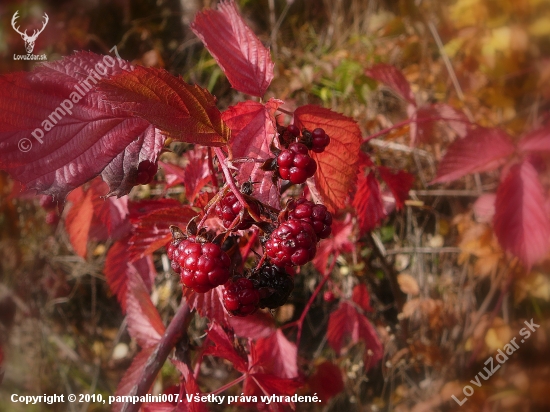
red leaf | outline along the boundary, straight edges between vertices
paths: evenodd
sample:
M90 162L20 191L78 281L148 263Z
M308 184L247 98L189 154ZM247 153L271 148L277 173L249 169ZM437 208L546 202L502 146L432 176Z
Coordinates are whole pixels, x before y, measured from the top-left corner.
M172 164L159 162L165 172L165 177L167 184L167 189L177 184L183 183L185 187L186 196L191 204L199 192L210 180L210 172L207 159L207 151L203 148L198 147L185 153L183 157L188 161L184 168Z
M249 338L260 338L268 336L274 332L274 317L265 312L259 311L251 315L244 317L239 317L235 316L229 317L229 323L237 336Z
M224 330L217 323L213 322L211 324L207 335L209 340L215 345L207 347L203 354L206 355L210 354L219 357L229 360L237 370L244 373L248 370L248 366L246 360L241 357L234 347L233 343L229 338Z
M550 224L545 207L545 200L543 187L539 181L535 168L526 160L521 163L512 167L504 180L499 186L496 194L494 224L495 233L502 247L516 256L529 268L547 254L549 248L550 230Z
M424 106L417 109L412 116L413 121L410 125L411 144L413 145L417 142L424 143L429 143L433 141L433 137L434 127L438 121L446 124L460 137L465 137L470 127L470 123L466 116L460 111L446 104L439 104Z
M224 72L232 86L239 91L255 96L263 96L273 77L273 64L269 51L244 22L233 0L219 2L217 10L207 9L197 14L191 26L192 30L201 40L205 46L215 59Z
M217 287L205 293L197 293L188 288L184 288L183 292L191 309L196 310L200 316L207 318L211 321L214 321L223 326L228 325L228 315L223 305L220 287Z
M326 274L328 259L330 256L342 253L349 253L353 251L355 243L351 239L353 229L353 225L350 214L347 214L344 221L334 220L331 226L332 229L332 233L330 237L321 241L318 247L317 253L313 261L315 267L321 274Z
M511 141L507 133L497 128L480 128L470 131L466 137L454 141L449 147L439 166L436 178L430 184L445 182L449 182L458 179L466 174L493 170L500 166L505 160L505 158L514 153L515 147Z
M179 206L159 209L142 216L138 220L133 223L133 230L129 242L128 258L133 261L142 257L150 254L168 243L171 238L170 226L175 225L181 228L185 228L190 219L197 215L197 212L189 206Z
M215 105L216 99L205 89L187 84L181 77L175 77L163 69L138 67L130 72L126 71L101 82L99 88L109 103L134 115L147 120L172 138L177 140L209 146L223 146L229 139L230 132L221 118L221 114Z
M343 391L344 387L344 384L340 368L329 361L325 361L318 366L314 374L309 377L308 382L310 389L310 393L316 393L320 400L325 403L329 401L334 396Z
M150 255L130 263L128 255L128 243L129 237L125 237L114 243L108 252L106 257L104 271L110 291L116 296L123 310L126 311L127 284L129 276L133 276L135 272L139 273L149 291L156 274L152 260Z
M370 77L385 84L392 89L408 102L414 106L416 106L415 98L410 88L409 82L406 79L400 70L390 64L379 63L366 70L365 74Z
M66 229L69 234L70 240L77 254L85 258L87 245L88 240L93 239L102 241L108 239L115 240L127 234L130 228L128 217L127 197L117 199L115 198L104 199L104 195L108 192L107 185L97 177L85 191L81 188L76 189L70 193L67 199L73 203L66 218Z
M126 304L128 327L128 332L137 342L139 346L143 348L147 347L154 346L159 342L165 331L164 325L157 310L151 301L150 296L141 276L134 270L128 277L128 283Z
M407 200L409 191L411 188L414 181L414 176L411 174L403 170L399 170L395 172L386 167L381 166L376 169L379 171L381 177L391 191L395 199L397 211L403 208L405 200Z
M110 191L108 195L120 197L130 192L133 186L135 186L138 175L138 166L143 161L149 161L155 164L166 140L166 136L154 127L151 124L138 138L127 146L125 150L117 155L105 168L101 174L103 180L109 183Z
M114 193L120 196L129 191L128 179L120 174L137 168L138 164L136 157L122 158L137 151L140 157L145 155L156 159L159 141L165 139L152 131L149 122L128 115L107 105L99 99L99 95L92 87L101 79L131 68L128 62L117 59L113 68L107 67L104 77L94 70L98 64L103 64L106 57L86 52L82 52L55 62L49 62L38 66L30 73L18 73L0 76L0 166L29 189L63 198L67 193L105 171L104 177Z
M283 103L279 100L270 99L265 105L251 101L242 102L229 108L222 116L232 131L232 138L230 142L230 149L232 158L250 158L256 160L265 160L273 156L270 150L270 146L275 136L275 119L274 114L277 108ZM272 173L261 170L261 163L235 163L239 169L238 180L241 184L249 180L259 183L253 185L253 195L259 200L278 209L280 197L278 186L272 183Z
M527 152L539 152L544 151L546 152L550 151L550 126L545 126L530 132L523 136L519 142L518 147L520 151Z
M297 108L294 114L294 123L301 129L305 126L309 131L321 126L329 136L331 140L329 145L323 153L312 153L312 157L316 160L318 166L314 178L315 187L320 196L323 203L332 213L347 206L348 195L353 188L356 180L360 148L362 141L360 129L353 119L321 107L312 105L307 105Z
M258 339L255 345L256 349L256 361L261 365L264 372L268 372L280 378L294 378L298 376L297 355L297 348L295 344L289 341L279 328L268 337Z
M146 365L149 358L156 348L154 345L143 349L135 356L130 366L125 373L120 382L115 393L115 396L128 396L132 390L134 386L136 386L141 376L142 371ZM120 412L125 402L116 402L112 404L112 412Z
M197 394L202 394L202 393L194 377L193 373L185 363L172 359L171 361L174 365L182 374L182 376L185 382L184 387L185 391L182 395L185 403L187 404L189 412L208 412L208 409L205 403L201 402L187 402L186 393L194 396Z
M352 294L352 300L360 307L364 310L368 312L372 312L373 310L370 304L370 295L367 288L365 284L359 284L354 287Z
M86 259L87 251L87 245L89 236L89 232L94 212L93 207L93 191L89 190L83 195L80 201L72 206L67 215L66 220L66 229L68 233L71 244L78 255Z
M353 200L352 205L356 210L361 234L367 233L375 228L386 215L378 181L377 181L373 172L372 171L365 177L362 172L359 177L357 191Z
M158 210L163 209L174 207L181 206L181 203L175 199L169 198L162 198L158 199L154 199L137 201L133 201L128 204L129 212L130 213L129 217L132 224L137 224L143 216Z
M365 365L368 370L382 359L383 355L383 348L375 329L367 318L356 310L350 303L344 301L340 303L339 308L330 315L327 333L327 339L332 348L340 355L344 338L349 335L353 344L362 340L366 343L365 358Z

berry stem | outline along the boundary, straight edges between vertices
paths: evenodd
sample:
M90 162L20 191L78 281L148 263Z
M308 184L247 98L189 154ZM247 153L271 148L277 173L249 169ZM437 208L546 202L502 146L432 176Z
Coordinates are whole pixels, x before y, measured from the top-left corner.
M232 176L226 164L225 165L226 158L224 154L220 148L216 147L214 150L218 159L227 183L230 188L243 207L243 208L247 210L250 216L257 222L261 221L260 217L250 208L239 190L236 186Z
M297 330L296 347L299 347L303 326L304 320L314 301L329 278L333 270L337 260L339 256L339 253L335 253L333 260L329 268L325 273L323 278L314 291L312 295L308 301L300 317L297 322Z
M156 348L147 361L136 384L132 388L127 395L140 397L145 396L173 348L179 341L187 336L187 329L192 317L192 313L188 304L183 300L179 307ZM132 403L127 401L122 407L121 412L138 412L141 406L141 402Z

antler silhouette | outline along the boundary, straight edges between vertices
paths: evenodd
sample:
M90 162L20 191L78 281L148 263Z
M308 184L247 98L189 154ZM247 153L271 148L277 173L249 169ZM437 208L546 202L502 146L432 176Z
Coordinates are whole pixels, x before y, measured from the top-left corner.
M24 34L20 31L19 30L19 26L15 26L17 18L19 17L18 15L18 11L16 11L12 18L11 23L11 24L15 31L21 35L22 36L26 36L26 30Z
M15 26L17 18L19 17L18 15L18 11L16 11L12 18L11 24L15 31L21 35L25 40L35 40L38 36L45 28L47 24L49 21L49 17L45 12L44 15L44 20L42 28L39 30L35 29L32 35L31 36L27 35L27 31L26 29L24 33L19 30L19 26Z

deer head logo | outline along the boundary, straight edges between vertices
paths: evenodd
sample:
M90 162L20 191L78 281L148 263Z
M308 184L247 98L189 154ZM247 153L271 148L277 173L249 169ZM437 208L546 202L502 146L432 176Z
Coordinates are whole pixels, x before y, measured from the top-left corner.
M24 33L19 30L19 26L16 27L16 21L18 17L18 11L16 11L12 18L11 24L15 31L20 34L25 43L25 47L28 54L32 54L35 44L35 42L39 34L43 31L47 24L49 20L48 14L44 13L44 20L42 28L39 30L35 30L31 36L27 35L27 29Z

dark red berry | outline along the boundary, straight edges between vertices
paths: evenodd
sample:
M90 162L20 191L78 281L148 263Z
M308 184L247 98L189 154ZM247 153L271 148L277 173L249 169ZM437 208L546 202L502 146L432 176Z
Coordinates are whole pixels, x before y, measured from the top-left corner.
M301 133L299 128L295 125L293 124L289 124L291 125L288 125L286 130L291 134L296 137L299 137Z
M222 221L224 228L230 228L235 218L242 212L242 205L232 192L228 192L216 205L215 210L217 215ZM254 221L247 211L245 211L242 216L240 223L232 229L236 230L242 230L250 228ZM260 211L257 204L253 202L249 202L249 207L258 215Z
M148 160L145 160L139 163L137 172L136 183L142 185L150 183L152 181L158 170L158 164L152 162Z
M254 271L251 277L260 295L260 299L259 304L260 308L265 308L274 309L286 303L287 300L294 287L294 281L292 277L284 268L275 265L267 264L263 264L259 269Z
M255 289L254 284L251 280L244 277L239 277L230 280L224 285L223 296L223 303L227 311L233 315L238 316L245 316L254 313L258 308L260 300L260 295L259 291Z
M300 184L305 182L308 178L313 176L317 168L317 165L314 159L309 156L308 148L304 144L296 142L289 144L289 148L282 151L277 158L278 173L281 178L289 181L294 184Z
M179 240L168 245L167 250L168 257L172 259L171 266L175 272L180 274L181 280L186 287L190 288L199 293L203 293L215 287L225 283L230 277L229 267L231 262L229 257L218 245L208 242L201 242L193 236L183 240Z
M320 128L315 128L311 133L312 141L311 146L311 150L314 152L319 153L323 152L330 142L330 137L325 133L324 129Z
M313 259L316 253L316 249L317 237L312 227L309 223L296 219L292 219L281 223L279 227L273 231L266 243L265 247L267 255L274 264L280 266L294 265L299 266L303 265Z
M314 230L318 238L321 239L327 238L331 233L332 215L323 204L316 204L304 198L301 198L297 200L292 200L288 207L290 210L288 214L288 219L298 219L306 222L310 224Z

